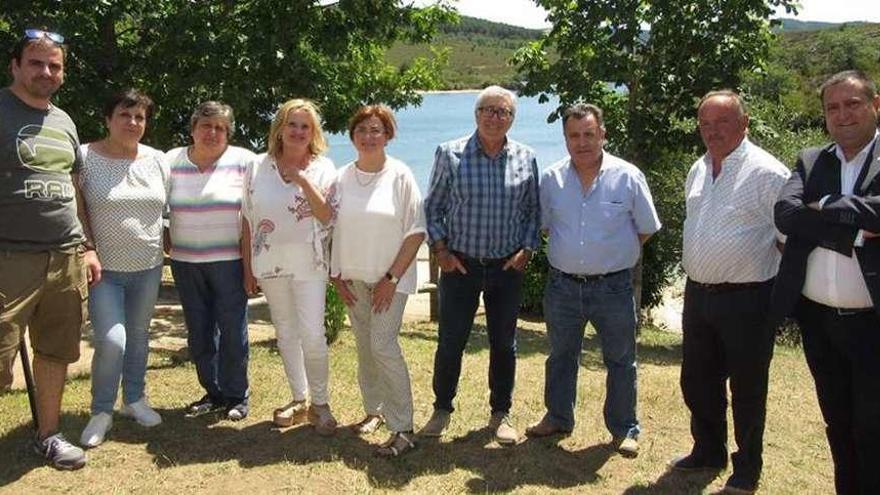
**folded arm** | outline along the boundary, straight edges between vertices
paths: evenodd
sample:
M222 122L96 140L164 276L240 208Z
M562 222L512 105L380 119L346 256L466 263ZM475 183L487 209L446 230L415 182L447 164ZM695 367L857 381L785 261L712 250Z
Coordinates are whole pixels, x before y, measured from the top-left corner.
M847 256L851 254L854 241L859 230L857 226L829 221L823 213L804 202L804 177L806 173L802 160L799 158L794 172L782 188L774 209L774 220L779 231L786 236L803 239L817 244L822 247L833 250Z

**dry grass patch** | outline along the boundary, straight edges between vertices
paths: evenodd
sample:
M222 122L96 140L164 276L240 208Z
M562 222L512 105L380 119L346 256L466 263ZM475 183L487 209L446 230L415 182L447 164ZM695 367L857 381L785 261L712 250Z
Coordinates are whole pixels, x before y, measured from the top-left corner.
M646 329L640 338L639 403L643 431L640 456L631 460L616 455L605 443L611 440L601 421L605 374L594 333L585 340L579 386L577 425L571 437L523 441L509 449L498 446L485 426L489 416L487 378L488 344L482 322L478 324L468 348L449 436L437 441L421 440L416 450L397 460L373 457L373 448L388 435L384 429L363 439L345 431L328 440L317 436L308 426L279 430L271 426L271 411L291 398L281 364L264 308L252 312L251 411L249 418L236 424L216 417L185 419L179 409L201 394L192 365L166 344L152 352L147 381L151 401L164 418L164 424L149 431L118 415L106 444L89 452L89 466L75 473L60 473L43 465L28 449L29 412L24 391L0 397L0 451L10 454L0 466L0 491L20 493L59 492L191 493L196 492L261 493L271 492L346 493L398 491L423 493L498 492L544 493L560 491L605 494L663 494L698 493L720 487L728 472L716 478L667 475L666 462L690 447L687 416L679 389L680 336ZM798 349L779 347L773 363L762 492L770 494L819 494L833 492L829 455L809 373ZM513 418L520 432L543 415L544 361L547 349L543 323L520 321L519 356ZM412 375L417 428L427 420L432 408L431 378L437 326L424 323L406 325L401 338ZM356 379L356 354L352 333L345 331L331 350L331 405L341 424L351 424L363 415ZM77 439L88 418L89 384L88 377L71 380L66 391L62 429L72 439ZM166 343L184 337L179 314L166 309L154 321L155 336Z

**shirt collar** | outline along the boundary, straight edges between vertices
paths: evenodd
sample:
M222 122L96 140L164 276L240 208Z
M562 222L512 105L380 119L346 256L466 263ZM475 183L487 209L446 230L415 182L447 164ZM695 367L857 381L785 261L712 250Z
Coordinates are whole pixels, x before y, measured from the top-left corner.
M722 171L726 168L738 166L745 161L748 149L751 144L747 136L745 136L739 146L736 148L722 160ZM710 170L712 166L712 159L708 152L703 155L703 161Z
M846 160L844 153L840 146L836 144L834 146L834 151L841 164L846 164L855 163L861 165L864 161L868 151L875 142L877 142L880 131L875 130L874 137L854 156L852 160Z
M505 136L504 144L495 157L488 155L483 148L481 142L479 138L478 131L475 130L470 140L470 145L474 147L481 154L487 158L491 159L495 159L500 157L506 154L508 149L509 143L509 138Z

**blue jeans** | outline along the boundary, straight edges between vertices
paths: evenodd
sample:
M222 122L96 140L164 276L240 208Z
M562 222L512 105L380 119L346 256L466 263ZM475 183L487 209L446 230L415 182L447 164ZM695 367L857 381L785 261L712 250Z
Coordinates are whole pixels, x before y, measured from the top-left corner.
M640 431L636 416L637 388L635 331L636 318L630 269L597 280L581 281L567 277L557 270L551 268L545 290L544 309L550 347L550 353L545 366L545 402L550 420L561 428L572 430L574 426L574 412L579 364L585 325L590 321L597 331L607 372L604 417L606 427L614 437L627 437L637 438Z
M148 332L158 293L162 270L160 265L150 269L135 272L103 271L101 283L89 289L89 311L94 333L93 344L95 350L92 362L92 393L91 414L112 413L116 400L121 377L124 403L130 404L141 400L144 396L149 337Z
M247 401L249 391L247 374L249 354L247 320L247 297L243 287L243 268L241 260L200 263L184 262L172 260L172 271L183 308L188 334L188 345L191 358L194 362L200 384L214 401L234 404Z
M510 411L516 366L516 345L515 334L522 290L523 273L513 269L501 270L506 259L483 262L474 258L460 257L468 273L462 274L457 271L442 273L439 283L439 340L434 363L433 388L435 396L434 409L450 412L454 410L452 402L456 394L461 368L462 356L471 331L481 291L484 299L490 348L489 367L490 404L492 413Z

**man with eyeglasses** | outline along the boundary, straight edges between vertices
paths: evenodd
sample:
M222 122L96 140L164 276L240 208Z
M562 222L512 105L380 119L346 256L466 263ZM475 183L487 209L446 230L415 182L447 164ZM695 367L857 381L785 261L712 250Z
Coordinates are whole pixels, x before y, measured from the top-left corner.
M821 86L820 95L827 129L834 143L801 151L794 172L783 189L775 210L777 227L788 236L773 296L774 322L792 312L801 331L804 353L813 378L834 466L835 487L838 494L880 494L880 376L880 284L880 136L877 126L880 115L880 95L874 82L863 72L850 70L833 75Z
M602 110L595 105L580 103L565 109L562 118L563 131L569 156L550 166L542 173L540 187L542 225L549 235L548 259L550 266L544 298L544 307L550 351L546 364L545 395L546 413L541 421L525 430L529 438L571 433L575 422L574 414L579 363L586 323L591 322L598 335L607 372L604 422L612 437L612 445L625 457L637 457L640 428L637 417L636 312L631 271L639 259L642 244L661 227L644 174L635 166L605 151L605 128Z
M81 163L76 128L69 116L50 102L63 83L66 49L62 35L29 28L13 48L10 66L13 79L9 87L0 91L0 174L0 197L4 198L0 208L0 354L4 359L14 353L22 334L27 326L34 352L33 367L36 391L37 433L32 447L56 468L69 470L81 468L87 462L83 450L69 443L57 429L68 364L78 360L81 329L87 317L88 284L100 281L100 264L77 215L79 195L77 191L75 175Z
M439 340L434 363L433 387L435 398L433 415L420 432L421 436L440 437L448 426L461 370L462 356L470 335L481 292L485 304L488 340L490 349L489 380L491 413L488 425L501 445L517 442L518 435L509 418L516 367L516 330L525 267L539 242L538 170L534 150L506 137L515 117L516 95L500 86L491 86L480 92L475 107L476 133L442 144L437 148L425 207L430 243L442 271L439 283L440 312L439 321Z

